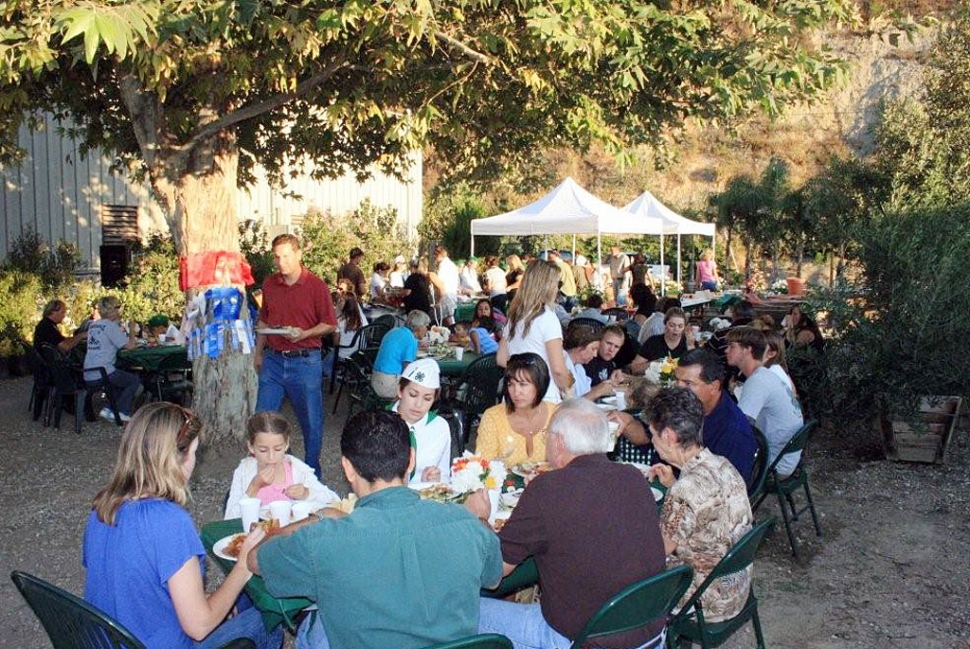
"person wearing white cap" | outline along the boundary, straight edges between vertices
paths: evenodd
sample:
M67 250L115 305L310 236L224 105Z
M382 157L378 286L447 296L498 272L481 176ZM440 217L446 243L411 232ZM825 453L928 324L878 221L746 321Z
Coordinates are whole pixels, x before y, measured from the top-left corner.
M394 260L394 265L392 270L389 275L389 285L393 288L404 288L404 284L407 276L406 270L407 266L405 258L403 255L397 255Z
M391 406L391 410L398 413L410 429L412 446L415 452L414 471L409 482L446 482L450 480L451 442L450 428L446 420L430 410L437 397L440 386L440 372L437 362L431 358L423 358L410 363L401 375L397 402Z

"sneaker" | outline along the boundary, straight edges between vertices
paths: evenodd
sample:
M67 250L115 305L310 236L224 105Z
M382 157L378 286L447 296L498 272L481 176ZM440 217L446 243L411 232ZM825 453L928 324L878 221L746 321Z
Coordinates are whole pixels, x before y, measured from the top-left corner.
M122 412L119 412L119 418L120 418L122 422L127 422L131 420L131 416Z
M114 411L110 407L106 406L101 409L99 414L101 418L105 419L109 421L114 422L115 420L114 415Z

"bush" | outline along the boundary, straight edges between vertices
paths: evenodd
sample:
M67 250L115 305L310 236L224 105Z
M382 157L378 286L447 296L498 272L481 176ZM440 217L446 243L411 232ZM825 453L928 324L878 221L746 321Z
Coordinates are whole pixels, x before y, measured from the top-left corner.
M27 226L22 235L13 240L5 267L25 273L36 275L48 290L70 284L74 279L76 272L80 265L80 254L74 244L62 240L53 250L32 226Z
M883 216L859 233L859 260L864 270L864 281L858 285L842 285L828 295L828 308L839 333L831 351L829 369L840 417L870 417L881 406L894 417L913 418L922 395L970 395L970 348L965 344L970 337L970 293L965 289L970 248L970 203L959 206L929 210L912 210Z
M261 222L250 220L239 223L239 239L240 250L250 265L255 282L255 286L261 286L264 280L276 271L270 240Z
M179 286L179 257L172 239L167 235L153 234L144 246L139 246L134 250L133 271L125 279L124 289L102 292L117 295L125 307L124 318L144 323L153 315L160 314L180 323L185 304L185 297Z
M10 269L0 270L0 294L3 298L0 302L0 356L9 356L18 352L17 341L32 341L33 331L43 307L44 293L42 283L38 275Z
M334 282L338 268L346 261L349 251L355 246L363 249L365 254L361 267L367 276L377 261L391 262L397 254L408 254L412 251L403 227L399 223L396 209L389 206L381 208L375 206L368 200L364 200L356 210L346 215L334 215L328 212L310 212L305 216L299 233L304 242L303 263L313 272L330 283Z

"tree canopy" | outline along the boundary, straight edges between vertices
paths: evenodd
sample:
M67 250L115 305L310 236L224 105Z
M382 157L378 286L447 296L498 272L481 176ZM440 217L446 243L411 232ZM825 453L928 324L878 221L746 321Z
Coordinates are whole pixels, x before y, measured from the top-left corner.
M25 113L44 108L71 120L86 145L116 154L121 162L157 178L205 170L207 147L238 147L240 181L245 184L257 162L279 177L301 155L316 163L317 173L335 176L349 169L362 174L374 162L399 173L408 162L408 153L431 143L455 171L494 170L529 155L534 144L585 147L597 140L618 151L625 145L656 141L662 130L691 118L725 120L759 108L770 112L816 94L839 77L843 68L832 54L809 46L804 30L855 16L847 0L792 0L776 4L740 0L668 2L585 0L459 0L442 4L425 0L342 1L228 0L89 0L3 0L0 7L0 152L8 160L16 155L16 133Z

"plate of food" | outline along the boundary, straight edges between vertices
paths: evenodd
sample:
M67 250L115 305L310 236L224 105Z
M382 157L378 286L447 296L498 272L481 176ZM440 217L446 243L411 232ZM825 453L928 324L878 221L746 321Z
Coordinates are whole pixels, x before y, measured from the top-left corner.
M229 561L237 561L243 542L248 534L242 533L237 533L218 540L213 546L213 552L216 556Z
M522 462L512 467L511 472L529 481L540 475L548 472L552 470L551 465L547 462Z
M439 502L455 502L462 498L465 494L460 494L453 491L449 485L442 483L435 483L417 490L421 498L425 500L431 500Z

